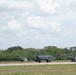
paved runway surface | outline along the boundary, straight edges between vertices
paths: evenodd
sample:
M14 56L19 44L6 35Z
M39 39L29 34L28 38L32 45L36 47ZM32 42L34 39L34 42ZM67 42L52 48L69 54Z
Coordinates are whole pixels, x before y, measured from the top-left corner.
M76 62L54 62L46 63L40 62L42 63L35 62L31 62L33 63L8 63L0 64L0 66L17 66L30 65L51 65L64 64L76 64Z

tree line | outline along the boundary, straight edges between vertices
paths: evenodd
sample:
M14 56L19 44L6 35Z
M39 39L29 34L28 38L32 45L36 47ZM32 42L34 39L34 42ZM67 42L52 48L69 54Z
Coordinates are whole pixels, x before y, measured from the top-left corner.
M0 61L20 61L21 56L22 57L26 57L29 61L31 61L35 60L35 58L38 52L39 53L46 55L50 55L56 58L55 60L69 60L74 56L76 55L76 47L63 48L59 48L55 46L47 46L43 48L39 49L33 48L25 48L25 49L19 46L13 46L15 47L11 47L5 50L0 50Z

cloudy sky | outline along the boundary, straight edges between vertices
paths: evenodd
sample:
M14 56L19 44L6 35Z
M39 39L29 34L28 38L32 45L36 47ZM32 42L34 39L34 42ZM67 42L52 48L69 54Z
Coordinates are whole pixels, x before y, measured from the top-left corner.
M9 47L16 46L20 46L24 48L34 47L35 48L43 48L45 46L52 46L65 47L76 46L76 0L0 0L0 49L7 49Z

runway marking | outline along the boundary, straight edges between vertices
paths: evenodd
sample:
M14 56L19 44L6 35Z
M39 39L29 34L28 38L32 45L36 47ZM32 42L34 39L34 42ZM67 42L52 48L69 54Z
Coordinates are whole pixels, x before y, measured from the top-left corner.
M0 66L22 66L27 65L25 66L30 65L54 65L67 64L76 64L76 62L54 62L46 63L40 62L42 63L35 62L37 63L33 62L35 63L31 62L33 63L12 63L0 64Z

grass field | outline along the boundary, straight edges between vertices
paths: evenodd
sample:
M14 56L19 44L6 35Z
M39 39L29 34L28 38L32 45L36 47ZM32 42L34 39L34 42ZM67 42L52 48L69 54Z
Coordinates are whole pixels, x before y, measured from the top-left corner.
M0 67L0 75L76 75L76 65L72 65L74 64L70 65L40 65L36 66L38 65L28 66L12 66L4 67Z

